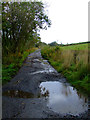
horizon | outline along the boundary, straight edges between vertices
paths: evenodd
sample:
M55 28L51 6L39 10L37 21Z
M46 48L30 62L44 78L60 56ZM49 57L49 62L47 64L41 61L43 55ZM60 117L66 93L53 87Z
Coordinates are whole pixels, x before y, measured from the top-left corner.
M73 44L78 44L89 43L90 41L81 42L73 43L62 44L64 43L58 43L56 41L52 41L51 43L42 42L41 40L42 43L50 44L54 42L55 42L58 44L68 45Z

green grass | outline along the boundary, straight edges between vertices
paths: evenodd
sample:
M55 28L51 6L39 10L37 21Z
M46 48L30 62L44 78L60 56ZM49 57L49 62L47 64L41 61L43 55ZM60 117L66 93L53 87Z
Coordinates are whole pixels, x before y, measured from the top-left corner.
M42 48L41 52L42 56L46 59L48 59L48 60L53 67L59 72L63 74L67 79L67 81L73 85L74 87L78 89L84 93L89 94L90 92L90 85L89 78L90 78L88 62L88 44L80 44L78 45L67 46L61 47L58 46L54 47L47 46L43 48Z
M2 83L3 85L7 83L15 76L22 65L28 55L36 50L36 48L31 48L33 49L27 50L22 54L21 53L9 54L8 56L4 56L3 58L2 73Z
M18 70L18 68L19 67L15 66L16 65L12 63L12 64L5 66L7 65L3 65L2 68L3 68L2 71L2 83L5 84L9 81L10 81L13 76L15 75Z
M67 46L63 46L62 48L68 50L66 49L73 50L83 50L88 49L89 44L87 43L85 44L80 44Z

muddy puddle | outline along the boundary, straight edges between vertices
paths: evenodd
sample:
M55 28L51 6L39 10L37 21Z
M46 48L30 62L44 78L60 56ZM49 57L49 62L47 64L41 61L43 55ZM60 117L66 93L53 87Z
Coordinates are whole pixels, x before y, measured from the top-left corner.
M47 105L52 111L63 114L68 114L75 115L75 116L80 114L83 113L88 110L88 101L87 97L86 97L81 94L77 92L77 90L65 83L61 83L56 81L53 82L51 81L47 82L42 82L39 87L40 87L41 93L41 95L46 97L47 99Z
M14 97L17 98L34 98L35 97L33 93L26 92L18 90L9 90L2 93L3 97L4 96L12 97L13 99Z

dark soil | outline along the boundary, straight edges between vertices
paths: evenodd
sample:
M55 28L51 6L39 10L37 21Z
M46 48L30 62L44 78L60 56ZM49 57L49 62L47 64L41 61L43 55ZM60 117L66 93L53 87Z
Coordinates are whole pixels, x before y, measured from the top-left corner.
M66 82L66 80L64 77L57 73L57 71L52 68L47 61L42 58L40 50L38 50L28 56L25 62L21 68L18 73L8 84L4 85L2 89L3 89L3 94L2 101L3 99L2 106L2 118L23 118L73 118L78 119L76 118L82 119L89 118L88 113L88 111L85 111L87 112L78 116L66 115L58 114L52 111L47 107L46 103L47 101L45 97L39 97L40 91L40 90L39 86L41 82L48 81L55 81Z

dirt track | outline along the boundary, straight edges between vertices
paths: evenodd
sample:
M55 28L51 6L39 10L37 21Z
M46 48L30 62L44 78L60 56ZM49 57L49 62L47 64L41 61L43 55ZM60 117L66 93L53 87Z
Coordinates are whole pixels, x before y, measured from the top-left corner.
M66 115L58 114L52 111L48 108L46 104L47 102L45 98L46 97L39 97L40 91L39 86L41 82L48 81L59 81L65 83L66 81L66 79L64 78L59 74L57 72L52 66L50 66L48 62L42 58L40 51L41 50L38 50L28 56L25 62L22 67L19 71L17 75L7 84L3 86L3 108L2 112L3 114L3 118L66 118L64 117L69 118L75 117L71 115ZM77 118L88 117L88 113L86 111L86 113L80 116Z

